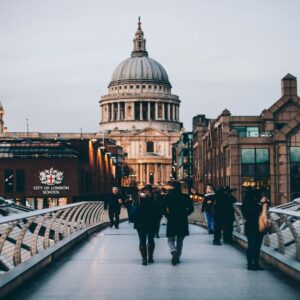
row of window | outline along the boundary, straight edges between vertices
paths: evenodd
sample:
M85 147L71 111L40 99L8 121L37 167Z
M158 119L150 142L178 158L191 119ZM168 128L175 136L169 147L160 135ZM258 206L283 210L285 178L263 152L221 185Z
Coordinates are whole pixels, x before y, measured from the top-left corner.
M157 89L166 91L168 88L165 86L159 86L155 85L153 86L154 90L158 90ZM123 90L122 89L122 86L115 86L114 89L117 90L118 90L119 87L119 90ZM146 85L141 85L142 89L146 89ZM136 85L135 88L138 89L140 88L140 85ZM152 89L152 85L148 85L148 89ZM132 85L130 85L129 88L132 89L135 87ZM126 85L124 86L123 87L125 89L127 89L127 85ZM113 91L113 88L112 89Z

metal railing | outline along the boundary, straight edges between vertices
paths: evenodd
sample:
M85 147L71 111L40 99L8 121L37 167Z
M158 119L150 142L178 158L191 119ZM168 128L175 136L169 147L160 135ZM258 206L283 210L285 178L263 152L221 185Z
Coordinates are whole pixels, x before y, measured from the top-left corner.
M17 214L0 218L0 276L11 270L15 267L21 264L37 254L55 245L69 237L77 235L89 228L108 222L108 215L104 209L103 202L82 202L64 206ZM126 218L122 209L121 218Z
M300 262L300 201L295 200L292 202L278 207L270 208L269 211L269 215L271 223L271 227L268 233L264 237L263 245L268 249L273 251L273 253L280 253L286 258L291 259L289 261ZM234 231L233 235L236 237L242 236L246 242L244 223L246 223L241 211L241 203L234 204L235 214ZM202 206L202 203L194 203L195 211L190 215L189 220L191 222L206 227L207 225L205 217L201 210Z

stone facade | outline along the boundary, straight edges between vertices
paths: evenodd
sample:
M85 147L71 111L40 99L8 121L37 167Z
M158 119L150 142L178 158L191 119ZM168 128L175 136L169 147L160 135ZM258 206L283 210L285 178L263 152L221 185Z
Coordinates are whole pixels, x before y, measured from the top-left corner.
M121 63L115 70L108 88L108 95L102 96L100 102L100 112L101 116L100 131L104 133L108 137L116 140L118 144L124 147L124 152L128 154L124 164L128 165L130 171L127 179L124 180L123 185L142 185L147 183L156 184L163 184L170 180L171 168L171 150L172 144L176 142L180 136L181 126L179 112L180 102L179 97L171 93L171 85L166 71L158 62L148 56L146 49L146 43L139 19L138 27L133 42L133 50L130 57Z
M285 203L300 196L300 99L297 94L297 78L289 74L282 79L282 97L268 109L263 111L259 116L232 116L228 110L224 110L220 116L209 121L208 125L204 122L196 123L193 129L194 135L194 166L195 172L194 185L199 193L203 193L207 183L212 183L217 188L226 184L237 189L237 197L241 200L247 187L252 186L259 188L269 194L273 205Z

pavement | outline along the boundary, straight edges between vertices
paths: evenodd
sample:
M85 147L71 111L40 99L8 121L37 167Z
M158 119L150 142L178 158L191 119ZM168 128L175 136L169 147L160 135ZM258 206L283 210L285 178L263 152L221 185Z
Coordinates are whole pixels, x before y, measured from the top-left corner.
M57 299L72 300L99 300L172 299L201 299L205 300L216 299L228 300L237 299L243 300L278 299L300 299L300 285L291 280L279 271L269 266L263 271L247 271L245 253L237 247L228 245L212 246L212 237L201 227L190 225L190 236L185 238L181 264L175 266L171 266L171 259L165 235L166 226L160 226L161 238L156 239L156 247L154 255L155 263L147 266L142 266L140 254L138 250L138 236L132 225L126 222L121 224L119 229L109 228L93 235L60 258L22 286L12 295L6 298L10 300L20 299L25 300Z

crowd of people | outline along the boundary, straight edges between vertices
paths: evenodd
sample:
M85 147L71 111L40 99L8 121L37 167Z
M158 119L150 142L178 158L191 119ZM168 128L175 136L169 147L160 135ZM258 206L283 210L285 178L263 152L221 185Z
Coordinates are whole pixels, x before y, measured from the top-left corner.
M188 217L194 210L194 206L191 198L187 195L181 192L181 182L173 181L169 190L162 188L158 189L148 184L134 194L122 194L119 188L113 186L112 193L105 201L104 208L108 209L108 213L111 227L119 228L119 217L122 205L127 208L129 220L137 231L139 239L139 250L141 254L143 266L154 262L153 256L155 247L155 238L160 238L159 231L162 217L167 218L166 234L171 255L171 261L172 265L176 265L180 263L180 259L182 252L184 238L189 235ZM208 183L205 194L197 194L203 198L202 205L202 211L206 218L208 234L213 235L213 245L217 246L221 246L221 238L225 244L233 244L234 203L238 200L231 194L236 190L229 187L222 187L217 190L210 184ZM260 217L263 211L266 211L269 201L266 196L257 189L253 188L249 188L245 193L242 205L242 211L245 221L245 233L248 240L247 259L247 266L248 270L260 270L264 269L259 265L259 255L264 235L268 226L266 224L260 228ZM193 189L191 193L196 193Z

